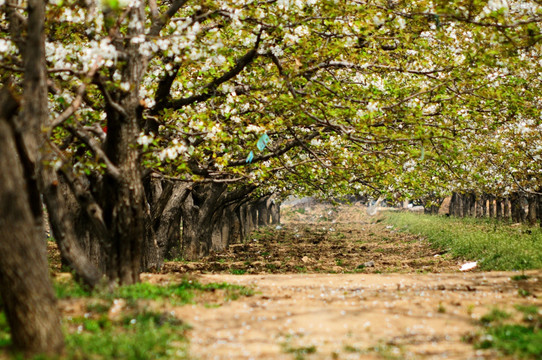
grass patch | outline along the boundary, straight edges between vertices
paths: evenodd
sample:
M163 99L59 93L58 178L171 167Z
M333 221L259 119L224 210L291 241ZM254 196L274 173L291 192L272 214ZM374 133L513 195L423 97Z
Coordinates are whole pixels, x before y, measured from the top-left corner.
M536 306L529 306L515 305L517 311L523 314L523 318L521 322L510 322L510 314L501 317L502 311L497 311L493 310L482 318L485 326L485 333L475 338L474 343L475 347L481 349L495 349L506 355L510 355L516 358L527 359L542 359L542 310Z
M144 311L123 318L117 321L112 321L103 316L96 319L75 318L67 322L66 338L67 358L74 359L167 359L171 358L182 359L187 358L187 341L184 334L189 327L181 321L165 314Z
M452 257L479 261L479 269L484 270L522 270L542 268L542 230L538 228L532 228L530 232L526 232L523 228L513 227L498 223L491 219L460 218L433 216L401 212L386 214L386 221L398 228L413 234L419 234L427 238L434 248L447 251Z
M0 348L4 347L10 344L11 342L10 328L6 317L4 312L0 312Z
M231 270L230 268L230 273L234 275L242 275L246 273L246 270L244 269L232 268Z
M163 286L147 283L138 283L133 285L123 286L119 287L112 292L105 292L97 290L92 293L84 289L74 281L70 280L58 281L54 284L56 292L58 298L80 298L93 297L105 300L122 299L133 302L140 299L151 300L166 300L174 305L182 305L194 302L198 294L205 292L214 292L218 290L223 290L225 300L235 300L242 296L252 296L254 293L253 289L247 287L225 283L218 283L202 284L196 281L184 279L179 283L170 284ZM95 306L105 306L99 303Z
M283 347L284 352L287 353L293 354L296 360L300 360L304 359L306 355L308 355L313 354L317 352L317 348L313 345L304 347L294 347L288 344L284 344Z
M185 279L178 283L174 283L163 286L147 283L142 283L119 287L112 292L97 290L90 292L82 288L70 278L55 281L56 294L61 298L84 299L86 313L75 316L68 316L63 319L66 347L66 355L60 359L91 359L95 360L116 359L136 360L141 359L187 359L187 341L184 335L189 326L181 320L175 317L173 313L150 311L146 302L138 302L138 300L152 300L177 305L198 302L198 296L206 293L220 291L218 298L220 302L224 300L235 300L242 296L251 296L255 293L252 288L224 283L202 284L196 281ZM10 330L4 313L0 311L0 358L11 344ZM111 315L110 310L119 299L124 299L125 303L118 314Z

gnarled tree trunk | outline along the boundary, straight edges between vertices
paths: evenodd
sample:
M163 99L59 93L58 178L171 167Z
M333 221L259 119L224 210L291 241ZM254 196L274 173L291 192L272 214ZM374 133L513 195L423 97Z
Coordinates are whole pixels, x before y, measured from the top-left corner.
M29 354L43 353L60 354L64 346L59 314L53 289L48 276L48 268L45 241L42 229L36 227L34 216L31 210L26 179L20 162L14 134L8 121L12 116L17 106L15 101L6 89L0 92L0 170L0 231L0 293L2 297L11 331L13 344L15 348ZM29 6L44 6L30 1Z
M165 259L173 259L181 256L181 208L189 193L191 184L183 182L169 182L156 178L151 177L147 189L147 199L150 204L150 208L147 216L146 227L147 239L143 257L142 270L157 269L161 268Z
M213 217L218 205L218 201L221 195L225 191L226 186L222 184L208 183L198 185L193 188L188 195L182 205L182 217L183 227L182 236L183 256L185 259L192 260L208 255L212 245Z

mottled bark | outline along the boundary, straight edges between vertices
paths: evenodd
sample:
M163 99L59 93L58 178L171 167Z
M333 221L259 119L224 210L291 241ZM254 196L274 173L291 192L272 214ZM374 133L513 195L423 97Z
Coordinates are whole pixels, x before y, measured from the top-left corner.
M270 214L269 209L271 201L269 196L268 196L258 200L255 205L258 213L258 221L257 219L258 226L266 226L271 222L270 219Z
M182 239L182 252L185 259L191 260L198 259L209 254L212 246L213 217L218 205L218 201L220 197L225 190L226 186L222 184L209 183L205 184L197 185L188 195L182 205L182 220L183 224Z
M158 178L151 178L147 187L147 199L150 204L146 224L146 230L147 236L142 265L142 270L146 271L150 269L161 269L164 259L173 259L181 256L181 212L182 205L188 195L191 185L190 183L178 182L165 182Z
M471 217L475 217L476 215L476 196L474 193L470 193L469 195L468 193L469 203L469 208L468 215Z
M271 207L270 212L271 210L271 223L274 224L280 224L280 202L279 204L276 200L272 200Z
M28 354L46 353L51 355L60 354L64 346L59 314L53 289L49 278L45 243L42 230L35 226L35 219L30 206L30 199L28 195L28 185L21 165L13 129L9 122L18 106L8 90L0 90L0 169L0 249L0 291L11 331L12 341L15 348ZM30 11L35 11L32 6L43 7L43 3L31 1L29 5Z
M504 198L503 201L503 219L508 221L510 218L510 201L508 198Z
M479 218L484 217L485 208L485 204L486 200L485 201L485 197L482 193L482 195L479 195L476 200L476 217Z
M501 198L497 198L495 201L495 209L496 217L498 220L502 220L503 218L503 214L504 210L503 209L503 199Z
M458 216L458 195L455 191L452 195L450 200L449 211L448 215L451 216Z
M77 277L91 288L97 285L103 276L104 265L102 261L104 257L100 244L93 234L91 222L76 201L68 186L59 179L53 169L49 167L41 167L40 172L40 185L44 200L48 210L50 224L53 235L61 253L62 258L75 272Z
M529 225L533 226L536 225L537 221L538 195L529 195L528 198L528 211L527 218Z
M496 205L495 198L494 196L490 196L489 199L489 217L494 218L496 217Z
M458 217L465 217L465 195L463 194L458 194Z

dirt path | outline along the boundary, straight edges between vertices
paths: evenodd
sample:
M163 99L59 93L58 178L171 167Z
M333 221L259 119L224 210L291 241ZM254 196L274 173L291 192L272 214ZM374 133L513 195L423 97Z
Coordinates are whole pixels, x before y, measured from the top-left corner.
M462 273L458 271L461 261L451 259L419 237L403 233L386 225L377 218L369 218L362 207L335 208L318 206L314 208L296 208L285 211L283 217L285 224L275 229L264 229L254 234L246 244L233 245L227 253L216 255L202 262L168 263L167 271L194 274L202 282L226 282L254 287L258 295L225 303L218 307L210 308L203 305L186 306L174 309L175 313L194 327L189 333L191 354L198 359L494 359L498 354L487 350L476 350L465 340L481 330L475 321L495 307L512 310L515 304L541 304L542 290L542 271L531 272L528 281L511 281L516 272ZM527 289L532 296L520 297L518 288Z
M497 356L494 352L477 350L461 339L479 330L474 321L494 307L505 309L515 304L541 304L536 298L525 299L518 296L518 287L527 285L534 294L541 295L542 272L530 272L531 278L523 284L509 280L514 273L497 272L460 274L303 274L281 275L203 275L198 279L203 282L226 282L256 287L257 295L227 303L217 308L209 308L202 305L186 306L175 309L176 315L188 321L193 327L189 334L191 342L191 355L200 359L400 359L492 359Z

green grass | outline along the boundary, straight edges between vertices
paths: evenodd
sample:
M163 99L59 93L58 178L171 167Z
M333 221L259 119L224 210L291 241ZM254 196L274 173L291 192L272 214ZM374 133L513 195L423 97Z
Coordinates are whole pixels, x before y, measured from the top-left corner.
M524 228L512 227L502 224L490 219L459 218L423 215L401 212L386 214L386 222L403 231L424 236L437 249L446 251L454 258L478 261L480 270L522 270L542 268L542 230L538 228L532 228L530 232L526 232Z
M242 296L252 296L255 291L251 288L223 283L202 284L196 281L185 279L178 283L169 284L164 286L147 283L142 283L119 287L112 292L98 291L90 292L84 289L71 279L65 279L54 283L58 298L84 299L87 311L83 316L65 317L63 323L66 340L66 356L61 359L91 359L95 360L116 359L136 360L143 359L187 359L187 341L184 335L189 326L171 313L163 312L149 311L145 302L138 302L138 300L151 300L168 303L172 305L179 305L196 302L199 294L220 291L219 300L234 300ZM0 311L0 354L11 345L10 331L4 313ZM117 299L124 299L125 303L119 315L110 318L109 311Z
M187 358L187 341L183 333L190 328L181 321L165 314L144 311L133 315L127 316L117 321L112 321L104 316L95 319L75 318L67 322L66 338L67 358L72 359L128 359L132 360L145 359L182 359Z
M218 283L202 284L196 281L184 279L180 282L163 286L147 283L140 283L132 285L119 287L112 292L95 291L91 293L72 280L55 282L54 286L58 298L75 298L94 297L105 300L122 299L133 302L140 299L151 300L166 300L174 305L181 305L193 302L198 293L207 292L213 292L219 290L224 290L225 294L225 300L234 300L242 296L252 296L254 293L253 289L242 286L225 283Z
M502 321L510 318L511 314L503 310L497 308L493 308L489 313L485 315L480 318L480 322L484 325L488 326L489 325L496 322L502 322Z
M4 312L0 312L0 348L4 347L10 344L11 340L10 329Z
M308 355L313 354L317 352L317 348L313 345L304 347L294 347L289 344L283 344L283 351L286 353L293 354L295 360L303 360L307 354Z
M516 310L523 314L523 318L521 323L508 321L511 315L503 316L502 310L493 310L482 318L485 326L485 332L475 340L475 347L482 349L495 349L506 355L510 355L522 359L542 359L542 310L536 306L529 306L515 305Z

